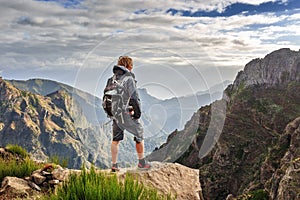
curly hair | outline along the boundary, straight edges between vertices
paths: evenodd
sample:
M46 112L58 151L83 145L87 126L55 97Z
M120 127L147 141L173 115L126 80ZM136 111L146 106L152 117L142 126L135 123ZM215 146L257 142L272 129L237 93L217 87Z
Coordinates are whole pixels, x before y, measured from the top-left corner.
M132 58L131 58L127 56L120 56L118 60L118 63L117 64L125 67L130 70L132 69L133 65L133 63Z

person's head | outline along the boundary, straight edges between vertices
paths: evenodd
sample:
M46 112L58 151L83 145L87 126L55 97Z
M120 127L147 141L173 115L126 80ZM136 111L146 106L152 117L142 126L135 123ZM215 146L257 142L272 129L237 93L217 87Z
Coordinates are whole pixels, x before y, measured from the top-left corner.
M123 66L129 70L130 71L131 71L133 67L133 63L132 58L131 58L127 56L120 56L117 64Z

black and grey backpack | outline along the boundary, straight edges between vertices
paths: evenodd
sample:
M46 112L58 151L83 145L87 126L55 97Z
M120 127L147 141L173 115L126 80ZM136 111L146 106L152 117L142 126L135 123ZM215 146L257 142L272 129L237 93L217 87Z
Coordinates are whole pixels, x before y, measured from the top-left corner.
M124 84L123 86L124 80L117 80L116 75L115 75L107 81L109 82L104 90L103 100L102 104L103 108L108 116L109 117L117 116L119 114L125 109L126 103L125 104L123 99L124 91Z

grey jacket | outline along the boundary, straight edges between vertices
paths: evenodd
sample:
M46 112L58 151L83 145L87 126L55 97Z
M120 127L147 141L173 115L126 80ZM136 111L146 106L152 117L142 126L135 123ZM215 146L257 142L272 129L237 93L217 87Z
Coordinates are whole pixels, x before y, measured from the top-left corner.
M135 75L126 68L122 66L115 65L113 68L113 72L115 77L117 81L121 82L124 87L123 104L127 106L132 106L134 113L133 117L137 119L141 117L141 106L139 97L136 85ZM110 85L113 80L112 76L109 80L108 78L107 84L104 90L104 94L108 89L109 84Z

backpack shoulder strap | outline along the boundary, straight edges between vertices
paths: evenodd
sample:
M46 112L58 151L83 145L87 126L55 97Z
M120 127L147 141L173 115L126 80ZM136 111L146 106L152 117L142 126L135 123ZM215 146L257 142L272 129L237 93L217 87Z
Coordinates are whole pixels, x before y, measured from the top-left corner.
M114 82L117 80L117 79L115 74L111 77L113 83Z
M117 87L124 87L124 83L130 78L130 76L126 76L122 77L119 79L116 78L116 75L114 75L113 78L113 83L117 83L115 84L119 86Z

